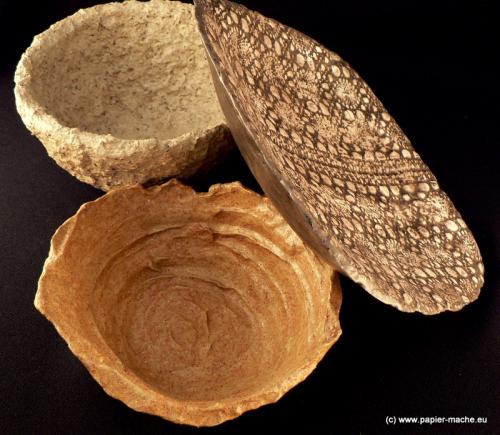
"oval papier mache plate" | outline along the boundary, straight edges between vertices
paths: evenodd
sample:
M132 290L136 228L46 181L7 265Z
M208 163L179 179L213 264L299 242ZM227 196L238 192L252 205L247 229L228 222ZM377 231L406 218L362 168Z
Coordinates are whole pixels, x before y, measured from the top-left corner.
M157 415L172 421L199 426L214 425L276 400L308 376L341 333L339 318L341 295L338 275L332 267L307 247L268 200L236 183L212 186L208 193L199 193L173 180L166 184L146 189L140 186L113 190L95 201L83 205L76 215L67 220L55 233L36 294L35 305L51 322L106 392L136 410Z
M318 252L378 299L403 311L432 314L447 310L458 310L477 298L484 280L482 260L476 242L460 215L394 120L359 75L337 55L303 34L235 3L222 0L195 0L198 25L210 58L214 82L228 123L244 157L264 190L298 234Z

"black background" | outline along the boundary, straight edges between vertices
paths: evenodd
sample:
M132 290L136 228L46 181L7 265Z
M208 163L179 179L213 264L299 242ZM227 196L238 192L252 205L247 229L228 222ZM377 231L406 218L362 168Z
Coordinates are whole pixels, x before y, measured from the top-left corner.
M347 60L365 79L399 123L454 202L475 235L485 260L486 282L479 300L457 313L447 313L430 317L400 312L375 300L347 278L343 279L344 299L341 316L344 333L310 377L275 404L266 406L212 429L198 429L174 424L136 412L106 395L71 352L52 326L33 308L33 298L52 233L86 201L95 199L103 193L81 183L59 168L47 155L41 143L26 130L14 107L13 75L16 62L35 34L80 8L98 3L90 0L56 0L32 3L18 1L0 2L0 262L0 433L5 434L374 434L396 433L401 434L500 434L499 413L500 366L499 273L500 222L499 75L493 61L500 53L494 29L498 18L490 1L342 1L243 1L244 4L312 36ZM211 183L238 180L255 189L259 189L237 151L221 166L204 179L192 182L199 189L206 189ZM481 416L489 418L486 425L385 426L385 416Z

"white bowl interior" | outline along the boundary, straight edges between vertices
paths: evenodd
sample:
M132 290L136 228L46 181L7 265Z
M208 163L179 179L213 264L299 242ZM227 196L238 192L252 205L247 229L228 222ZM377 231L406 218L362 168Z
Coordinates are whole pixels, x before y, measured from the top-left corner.
M176 2L156 2L138 2L116 3L95 7L67 18L53 28L56 36L42 38L39 52L32 59L32 90L39 103L63 125L99 134L109 134L124 139L173 138L188 132L220 124L223 119L212 84L208 65L203 47L195 26L192 6Z

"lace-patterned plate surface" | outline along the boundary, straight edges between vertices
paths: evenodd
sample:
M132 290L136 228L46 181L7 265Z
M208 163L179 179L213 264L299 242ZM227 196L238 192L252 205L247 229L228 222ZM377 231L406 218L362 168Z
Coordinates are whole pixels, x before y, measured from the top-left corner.
M340 57L305 35L235 3L223 0L195 0L198 25L211 60L213 77L226 118L243 155L263 188L299 235L324 256L378 299L403 311L433 314L448 310L456 311L477 298L484 279L484 270L479 249L470 231L446 194L440 189L435 177L421 159L397 124L360 76Z

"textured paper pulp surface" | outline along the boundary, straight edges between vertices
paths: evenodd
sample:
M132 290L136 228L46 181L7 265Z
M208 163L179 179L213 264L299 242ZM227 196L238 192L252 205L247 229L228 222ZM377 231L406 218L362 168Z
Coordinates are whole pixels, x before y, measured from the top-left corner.
M106 191L115 187L174 177L188 177L200 170L206 170L218 162L233 144L215 95L203 47L195 25L193 6L175 1L154 0L150 2L109 3L82 10L58 22L36 37L21 59L16 72L16 99L18 110L26 126L40 139L56 162L80 180Z
M199 426L214 425L233 418L246 411L277 400L288 390L307 376L340 335L339 314L341 295L338 280L332 268L308 249L267 200L235 183L213 186L208 193L198 194L174 180L167 184L146 190L140 186L113 191L96 201L82 206L77 214L65 222L54 235L36 296L35 305L54 325L73 351L107 392L137 410L158 415L169 420Z

